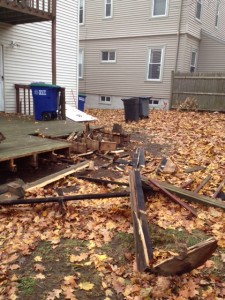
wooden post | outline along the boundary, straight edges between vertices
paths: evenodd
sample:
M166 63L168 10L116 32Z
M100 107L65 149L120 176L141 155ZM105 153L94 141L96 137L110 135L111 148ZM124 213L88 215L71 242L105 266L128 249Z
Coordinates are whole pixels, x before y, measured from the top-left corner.
M169 109L171 109L173 100L173 92L174 78L175 73L173 70L171 73L171 81L170 94L170 98Z
M15 85L16 93L16 113L20 113L20 107L19 92L19 87L16 83Z
M56 0L53 0L52 3L52 13L53 17L52 22L52 84L56 84L57 81L56 76Z

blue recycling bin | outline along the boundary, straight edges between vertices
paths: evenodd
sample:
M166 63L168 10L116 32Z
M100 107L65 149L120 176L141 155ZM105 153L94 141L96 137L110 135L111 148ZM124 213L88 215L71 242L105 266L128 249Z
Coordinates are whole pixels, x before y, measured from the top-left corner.
M50 120L57 118L57 111L58 107L57 103L60 86L43 83L31 83L30 87L32 91L33 100L34 114L35 120L41 121L45 121Z
M87 95L79 94L78 97L78 110L83 111L84 111L85 102L86 96Z

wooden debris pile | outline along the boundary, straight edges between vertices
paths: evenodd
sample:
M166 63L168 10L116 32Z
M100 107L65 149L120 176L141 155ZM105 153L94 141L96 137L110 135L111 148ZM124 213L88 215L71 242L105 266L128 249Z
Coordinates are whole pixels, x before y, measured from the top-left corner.
M119 146L130 141L130 135L124 132L120 124L114 124L112 130L102 128L92 129L87 124L85 131L81 133L73 132L66 140L72 143L72 151L76 153L86 153L89 151L98 151L103 152L114 151Z

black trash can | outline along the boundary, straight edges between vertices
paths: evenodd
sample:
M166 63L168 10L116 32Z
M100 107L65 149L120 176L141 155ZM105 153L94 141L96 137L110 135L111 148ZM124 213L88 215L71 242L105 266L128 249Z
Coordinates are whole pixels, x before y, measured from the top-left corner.
M149 116L149 102L151 98L152 97L139 97L139 114L140 118L148 118Z
M132 98L124 99L120 99L122 100L124 104L125 120L126 122L131 121L138 121L139 119L139 99L138 97L134 97Z

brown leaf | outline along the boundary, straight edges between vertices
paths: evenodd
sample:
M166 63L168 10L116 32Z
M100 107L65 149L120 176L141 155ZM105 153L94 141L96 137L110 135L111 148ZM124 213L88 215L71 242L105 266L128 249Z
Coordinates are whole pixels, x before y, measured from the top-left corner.
M60 293L61 295L62 291L61 289L54 289L53 291L48 293L46 300L52 300L59 299L60 297Z
M94 286L95 285L89 282L81 282L79 285L79 287L80 289L88 291L93 289Z
M40 273L36 275L35 278L43 280L41 279L45 279L45 275L41 273Z
M71 263L76 262L80 262L88 258L89 254L87 253L80 253L82 254L75 256L77 255L70 255L70 261Z
M34 267L35 271L40 272L41 272L45 271L45 267L43 265L39 264L34 264Z

